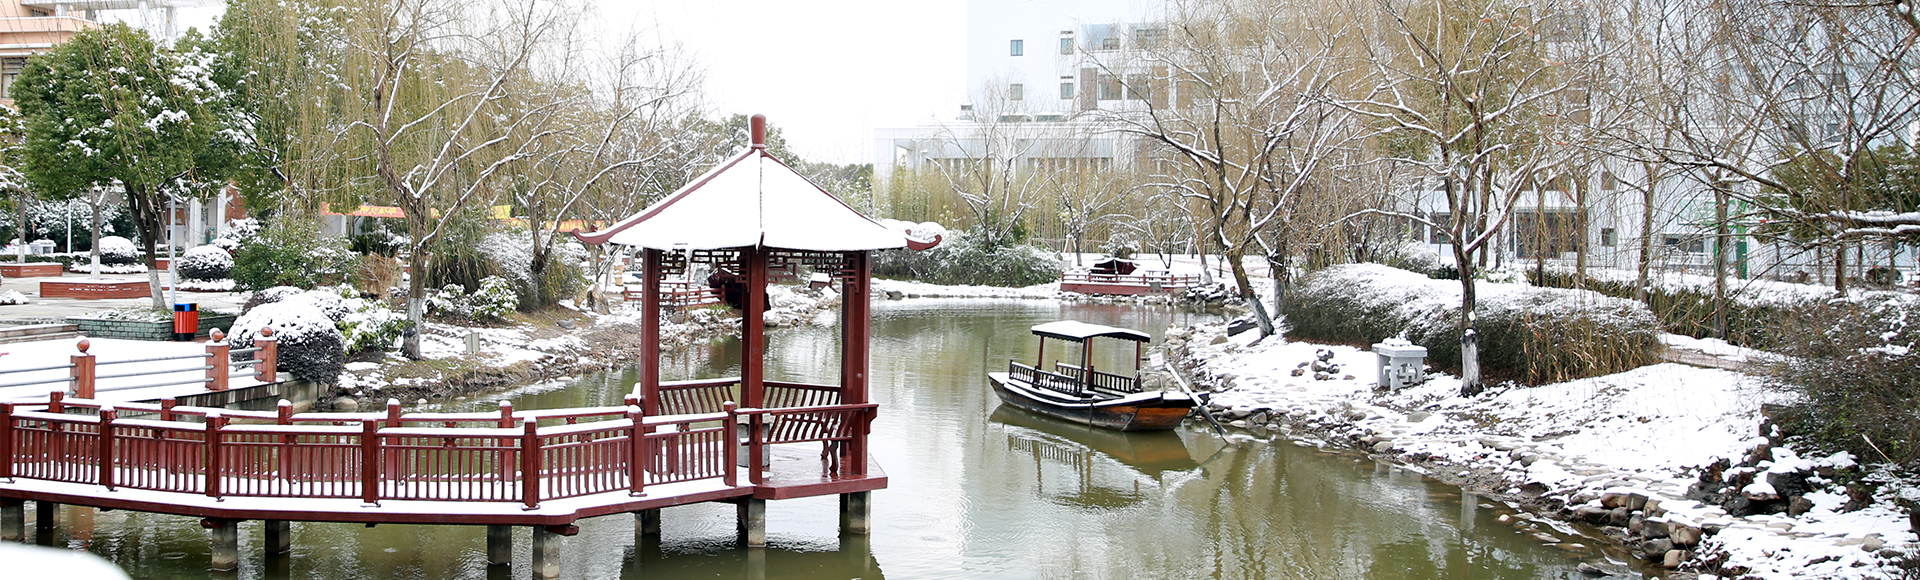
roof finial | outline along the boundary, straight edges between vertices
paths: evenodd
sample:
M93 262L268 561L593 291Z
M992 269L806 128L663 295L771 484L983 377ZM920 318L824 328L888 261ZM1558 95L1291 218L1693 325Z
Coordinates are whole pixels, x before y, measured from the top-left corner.
M755 114L750 119L751 148L765 150L766 122L766 117L762 114Z

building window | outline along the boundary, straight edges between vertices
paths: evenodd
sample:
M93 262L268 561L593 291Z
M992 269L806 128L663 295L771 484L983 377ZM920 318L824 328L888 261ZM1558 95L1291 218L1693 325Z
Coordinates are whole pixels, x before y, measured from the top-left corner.
M1704 239L1696 236L1667 234L1663 236L1663 245L1678 251L1695 254L1705 253Z
M1600 232L1600 241L1602 246L1609 247L1617 246L1616 228L1602 228Z
M1099 75L1098 80L1098 91L1097 96L1098 100L1119 100L1121 97L1121 84L1117 76L1113 75Z
M1010 55L1016 57L1023 56L1024 51L1023 40L1016 39L1010 41Z
M1075 98L1075 90L1074 83L1070 82L1061 82L1059 89L1060 99L1066 100Z
M1126 86L1126 94L1125 96L1127 100L1145 100L1151 92L1151 87L1149 77L1144 74L1128 75Z
M1613 173L1609 171L1602 173L1601 184L1601 189L1605 191L1613 191L1618 189L1619 181L1618 177Z
M1059 46L1060 54L1065 55L1073 55L1075 46L1073 37L1068 36L1060 38Z
M1009 100L1018 101L1023 100L1024 96L1024 84L1014 83L1008 85L1008 96Z

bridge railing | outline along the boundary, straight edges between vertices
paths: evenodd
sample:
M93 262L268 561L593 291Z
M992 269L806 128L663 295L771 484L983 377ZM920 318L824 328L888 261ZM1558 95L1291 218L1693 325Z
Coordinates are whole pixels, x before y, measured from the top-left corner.
M1147 271L1133 274L1099 274L1084 272L1063 273L1061 280L1064 283L1103 284L1149 286L1158 282L1163 289L1183 289L1200 285L1200 277L1196 275L1174 275L1164 272Z
M254 347L233 349L219 329L213 330L201 353L103 361L90 351L91 341L83 338L75 344L77 351L67 363L28 368L0 370L0 389L40 385L45 386L64 385L64 392L83 399L94 399L99 393L184 385L199 384L209 391L226 391L234 379L252 378L264 383L277 382L277 340L268 326L255 338ZM66 376L49 376L48 371L67 370ZM192 378L180 379L181 373L200 373ZM140 377L156 377L148 382L135 382ZM237 361L232 357L250 355ZM171 363L157 366L150 363Z
M56 392L44 403L0 402L0 479L20 478L219 497L265 497L353 499L372 505L384 500L479 502L520 502L532 508L547 500L623 491L640 494L649 486L714 479L728 486L739 486L736 464L743 443L750 457L749 481L763 483L768 446L820 442L824 473L865 473L864 440L878 406L873 404L741 409L724 400L718 413L642 416L638 406L514 412L504 405L500 413L293 413L285 401L277 411L226 411L221 409L69 399ZM788 401L838 399L837 387L783 383ZM157 419L121 417L123 412L162 417Z

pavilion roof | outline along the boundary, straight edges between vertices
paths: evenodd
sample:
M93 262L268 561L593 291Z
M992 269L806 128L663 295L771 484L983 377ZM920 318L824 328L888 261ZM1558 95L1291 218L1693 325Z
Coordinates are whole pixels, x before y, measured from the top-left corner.
M641 211L602 230L578 236L589 243L612 243L660 250L733 248L754 246L813 251L858 251L906 247L908 240L904 235L864 216L756 145L717 166L672 194Z

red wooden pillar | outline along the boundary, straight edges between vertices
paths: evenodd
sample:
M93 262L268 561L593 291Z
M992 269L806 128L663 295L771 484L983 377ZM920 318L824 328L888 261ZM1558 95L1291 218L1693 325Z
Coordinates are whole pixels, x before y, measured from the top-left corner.
M535 419L529 418L523 422L523 434L520 440L521 448L521 468L522 500L526 510L538 508L540 498L542 461L540 454L541 450Z
M90 346L90 340L83 338L76 343L79 354L71 355L70 360L72 367L70 371L73 393L77 398L86 399L94 399L96 383L96 361L94 355L88 353Z
M98 424L98 483L109 491L114 491L116 487L114 475L115 462L114 424L117 418L117 411L110 405L104 405L99 409Z
M849 252L846 256L851 275L843 284L841 404L863 404L869 402L870 302L871 281L869 251ZM845 449L842 465L848 466L853 474L864 474L866 470L867 440L872 412L868 411Z
M659 367L660 355L659 330L660 306L660 287L662 251L655 249L643 249L643 263L642 267L643 293L640 370L642 416L657 416L660 412L660 399L659 395L660 373Z
M270 383L277 382L277 341L274 330L269 326L262 328L255 340L255 344L260 350L254 353L255 359L259 361L254 367L257 373L257 380L262 383Z
M381 465L381 437L377 435L379 422L373 419L362 419L362 430L360 438L361 450L362 501L368 505L377 505L380 497L379 491L382 472Z
M207 387L208 391L228 391L230 371L230 345L225 340L225 333L216 327L210 333L210 340L205 346L211 368L206 369Z
M767 249L758 246L742 248L742 266L747 277L745 303L743 312L742 360L741 373L742 395L746 407L761 408L764 403L764 367L765 336L764 317L767 295Z
M204 420L205 465L204 491L207 496L219 499L222 495L222 483L224 476L225 453L222 448L222 429L227 420L216 411L207 413Z
M13 476L15 448L13 441L14 433L13 416L15 405L11 403L0 403L0 480L10 480Z

